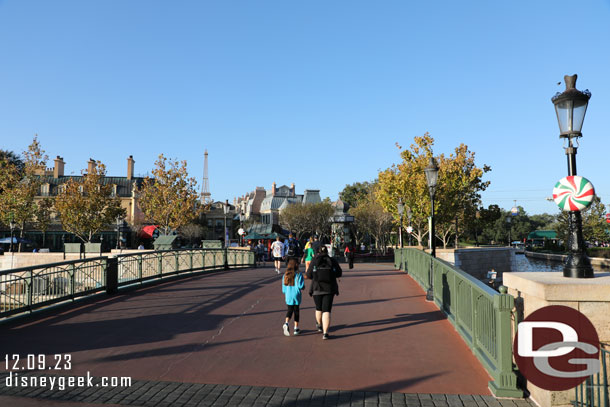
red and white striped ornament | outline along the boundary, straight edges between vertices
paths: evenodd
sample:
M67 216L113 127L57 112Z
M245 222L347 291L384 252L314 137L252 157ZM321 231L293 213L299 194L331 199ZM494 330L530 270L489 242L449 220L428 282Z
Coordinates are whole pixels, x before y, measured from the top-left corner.
M567 176L558 181L553 190L553 198L556 204L564 211L580 211L590 206L595 195L595 191L591 182L585 178L580 176Z

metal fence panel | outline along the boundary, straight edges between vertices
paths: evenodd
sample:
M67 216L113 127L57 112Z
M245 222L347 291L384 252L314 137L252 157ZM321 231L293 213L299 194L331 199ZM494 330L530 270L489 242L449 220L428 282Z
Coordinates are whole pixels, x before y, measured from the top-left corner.
M427 292L430 288L430 281L433 281L433 297L440 310L444 312L457 331L493 378L489 385L496 397L522 397L524 392L517 387L517 376L513 369L511 332L512 312L514 305L514 298L506 292L505 286L499 293L461 270L420 250L409 248L395 250L395 265L400 266Z

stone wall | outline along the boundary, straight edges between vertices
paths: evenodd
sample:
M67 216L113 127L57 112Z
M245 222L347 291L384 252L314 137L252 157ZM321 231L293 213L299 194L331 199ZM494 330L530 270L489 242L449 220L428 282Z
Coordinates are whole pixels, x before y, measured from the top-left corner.
M515 258L514 249L507 247L480 247L478 248L467 248L454 250L442 249L437 251L437 257L454 265L476 278L480 280L486 280L487 276L487 272L493 270L497 272L497 279L501 280L503 273L513 271Z

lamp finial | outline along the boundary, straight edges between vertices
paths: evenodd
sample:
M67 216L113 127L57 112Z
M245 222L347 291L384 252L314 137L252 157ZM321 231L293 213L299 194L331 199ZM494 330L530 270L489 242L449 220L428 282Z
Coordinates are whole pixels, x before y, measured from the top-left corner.
M564 78L565 83L566 87L566 90L571 89L575 89L575 86L577 78L577 74L573 74L575 75L565 75Z

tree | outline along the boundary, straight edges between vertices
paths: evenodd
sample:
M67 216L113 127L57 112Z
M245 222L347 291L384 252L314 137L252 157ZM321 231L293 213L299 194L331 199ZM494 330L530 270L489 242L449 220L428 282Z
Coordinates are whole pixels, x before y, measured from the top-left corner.
M356 182L350 185L346 185L344 189L339 193L339 198L350 206L350 208L354 208L358 206L359 202L367 198L377 183L377 179L372 182Z
M33 221L38 209L35 199L40 189L40 180L37 172L42 168L46 168L47 157L41 147L36 134L32 142L28 147L28 150L24 151L23 169L21 172L19 162L12 153L6 154L0 165L0 216L2 223L9 224L12 220L18 225L20 232L20 237L23 238L27 229L28 223ZM21 241L18 249L21 251Z
M590 206L581 211L583 237L585 241L593 242L597 241L600 242L608 240L607 225L605 218L606 208L599 197L595 196ZM563 240L566 245L568 241L568 212L562 211L557 215L556 230L558 234L558 238Z
M293 203L284 208L280 214L280 225L285 228L295 233L297 238L301 239L308 234L317 234L321 237L330 236L333 210L332 205L328 199L321 202L305 204L299 203Z
M46 244L46 233L51 223L51 215L53 210L54 204L54 198L48 197L41 200L37 203L36 222L37 226L43 234L43 239L42 246L44 247Z
M23 173L23 172L25 168L25 164L20 156L19 156L12 151L4 150L0 150L0 161L5 161L11 164L15 165L15 166L19 173Z
M490 167L484 165L481 169L475 165L475 155L466 145L460 144L449 157L442 154L436 157L439 171L435 197L435 211L436 231L446 247L451 235L458 237L462 228L458 228L471 218L480 202L480 193L490 184L481 180L485 172L490 171ZM377 199L384 209L390 213L396 221L399 216L396 207L399 199L411 208L412 216L413 235L421 246L423 238L428 232L428 218L430 214L430 197L424 170L433 154L432 149L435 140L427 133L421 137L415 137L410 149L404 149L397 144L403 162L379 173L379 187L376 192Z
M319 203L309 204L311 222L309 228L313 233L317 234L320 238L329 237L331 234L332 218L334 211L332 204L328 198Z
M63 190L56 196L55 207L60 217L63 228L68 232L72 233L84 242L91 242L92 238L106 226L115 223L117 217L125 217L125 211L121 206L119 196L112 196L112 186L103 184L103 179L106 174L105 166L98 160L90 173L85 171L80 179L71 179L65 184Z
M311 233L309 221L309 210L308 206L301 203L294 203L289 205L280 212L279 223L282 227L296 234L296 238L300 240L307 232Z
M189 223L198 216L201 209L198 205L198 194L196 190L196 179L188 177L186 161L167 160L161 153L155 163L155 167L152 171L153 178L146 177L138 193L139 197L139 205L147 220L159 226L166 235Z
M372 194L369 199L361 201L357 207L353 209L352 213L355 219L355 227L362 230L375 238L375 244L378 251L382 246L384 254L385 253L390 233L393 227L393 218L391 214L385 211L381 204L375 200Z
M205 229L202 225L195 223L190 223L179 228L179 234L189 241L191 247L194 239L200 238L205 234Z

